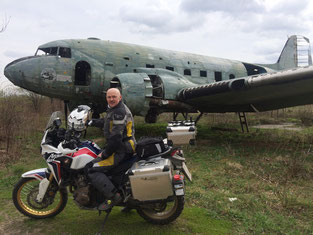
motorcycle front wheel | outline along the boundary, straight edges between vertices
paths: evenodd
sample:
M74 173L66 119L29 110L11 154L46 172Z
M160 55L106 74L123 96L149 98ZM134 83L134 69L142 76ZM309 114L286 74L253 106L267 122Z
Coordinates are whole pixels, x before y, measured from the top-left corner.
M156 203L145 205L137 209L138 214L147 221L151 223L156 224L163 225L168 224L175 220L182 212L184 208L184 196L175 196L173 201L170 202Z
M42 219L51 217L55 216L61 212L65 207L67 203L68 196L66 190L58 190L58 186L55 184L50 184L48 188L45 196L43 200L39 203L36 199L39 192L39 185L40 181L36 179L32 178L21 178L15 186L12 194L12 198L15 206L21 213L32 218L38 219Z

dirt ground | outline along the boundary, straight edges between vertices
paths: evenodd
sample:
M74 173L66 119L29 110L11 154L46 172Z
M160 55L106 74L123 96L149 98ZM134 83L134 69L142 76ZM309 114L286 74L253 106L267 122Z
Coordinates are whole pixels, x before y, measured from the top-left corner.
M285 123L283 124L266 124L262 125L252 126L253 128L266 129L279 129L290 130L299 131L303 130L303 128L296 126L294 125L296 124L290 123Z

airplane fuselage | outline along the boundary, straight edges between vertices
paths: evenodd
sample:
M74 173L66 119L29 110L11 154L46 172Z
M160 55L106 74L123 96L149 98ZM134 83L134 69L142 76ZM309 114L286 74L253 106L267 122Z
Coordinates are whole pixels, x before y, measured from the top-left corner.
M291 86L282 81L283 93L278 93L277 87L270 84L266 85L266 89L275 93L274 98L278 100L273 102L265 96L263 88L252 88L257 76L274 72L278 70L296 67L293 54L296 50L293 46L298 39L297 36L292 36L288 41L277 63L272 65L260 65L231 60L142 46L131 44L100 40L95 38L78 40L59 40L40 45L35 55L16 60L7 65L4 72L6 77L16 85L31 91L50 97L69 101L72 106L79 104L91 105L100 113L106 110L105 91L111 87L119 87L122 92L124 101L130 108L134 115L150 116L154 117L161 112L231 112L235 111L252 112L257 110L261 111L313 102L310 97L299 101L294 101L293 95L299 94ZM283 95L291 100L282 104ZM301 73L294 78L301 78ZM206 97L210 97L208 103ZM305 95L309 95L307 90Z
M75 100L79 103L97 103L99 107L105 108L104 92L110 87L110 82L117 74L146 72L150 77L157 76L152 68L160 69L161 73L171 75L171 79L174 77L176 81L162 81L162 74L159 82L157 81L152 82L153 89L157 89L156 86L163 86L156 97L168 100L175 100L177 92L182 89L188 87L247 76L253 74L263 73L270 69L259 66L232 60L223 59L180 52L160 49L123 43L93 39L85 40L60 40L40 45L35 56L18 59L6 66L5 75L16 85L43 95L64 100ZM170 86L165 85L166 82L175 83ZM40 51L45 55L38 55Z

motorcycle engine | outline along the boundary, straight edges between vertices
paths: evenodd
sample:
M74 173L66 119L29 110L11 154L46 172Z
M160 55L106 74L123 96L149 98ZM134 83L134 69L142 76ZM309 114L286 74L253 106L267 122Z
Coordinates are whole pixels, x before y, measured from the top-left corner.
M80 175L75 181L76 181L77 188L75 189L73 194L74 198L74 199L79 205L84 206L88 206L90 202L90 186L88 185L86 177L84 175Z

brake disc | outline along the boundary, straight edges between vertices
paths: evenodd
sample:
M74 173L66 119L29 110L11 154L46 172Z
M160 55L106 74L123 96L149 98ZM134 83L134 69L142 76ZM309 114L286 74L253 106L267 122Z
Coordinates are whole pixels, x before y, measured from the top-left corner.
M36 209L44 209L46 208L53 203L53 197L50 197L49 191L48 190L42 202L37 202L37 196L39 192L39 188L40 187L36 186L28 193L27 197L27 201L30 206Z

